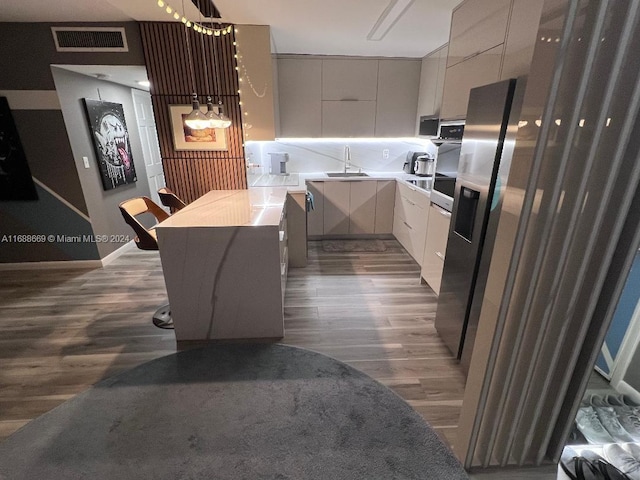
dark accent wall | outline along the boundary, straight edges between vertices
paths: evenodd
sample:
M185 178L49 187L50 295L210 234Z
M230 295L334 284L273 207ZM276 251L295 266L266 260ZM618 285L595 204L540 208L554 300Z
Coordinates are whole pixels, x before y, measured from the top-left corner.
M74 157L62 111L50 102L43 110L37 102L38 97L28 95L31 90L42 91L55 99L56 94L51 64L84 65L145 65L138 24L134 22L114 23L0 23L0 43L2 50L0 57L0 91L19 91L20 97L31 101L30 105L16 108L8 94L9 103L33 177L37 180L38 200L30 202L0 202L0 235L40 234L56 236L56 241L43 243L5 243L0 246L0 263L70 260L97 260L119 246L100 246L93 242L66 242L57 240L57 234L91 236L98 233L95 226L114 224L118 212L94 210L90 205L104 201L78 173L77 163L83 160ZM125 27L129 52L56 52L51 26L102 26ZM147 182L142 170L139 182ZM113 234L121 233L119 225Z
M123 22L121 23L0 23L0 43L2 50L0 57L0 90L54 90L55 86L50 68L50 64L85 65L145 65L138 24L134 22ZM51 30L51 26L116 27L124 27L129 50L128 52L57 52Z
M188 29L194 60L197 93L201 102L206 104L206 77L209 77L210 89L213 93L213 82L211 66L213 60L218 68L221 86L220 92L226 113L232 121L232 126L226 130L228 151L175 151L173 141L169 105L176 104L191 104L192 89L185 36L185 25L175 22L167 23L145 22L140 24L143 45L149 78L161 152L167 186L189 203L210 190L219 189L247 189L246 181L241 112L239 100L234 40L234 33L218 37L202 35ZM204 39L208 69L205 71L201 43ZM212 42L215 42L215 60L212 54Z

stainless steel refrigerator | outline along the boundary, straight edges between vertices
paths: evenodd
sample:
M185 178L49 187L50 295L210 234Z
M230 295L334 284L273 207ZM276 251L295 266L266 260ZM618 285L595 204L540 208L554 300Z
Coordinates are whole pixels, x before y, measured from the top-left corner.
M504 81L476 88L471 90L461 149L454 195L454 201L435 323L437 331L448 347L460 360L467 372L472 351L494 243L502 201L503 187L507 180L524 91L525 78Z

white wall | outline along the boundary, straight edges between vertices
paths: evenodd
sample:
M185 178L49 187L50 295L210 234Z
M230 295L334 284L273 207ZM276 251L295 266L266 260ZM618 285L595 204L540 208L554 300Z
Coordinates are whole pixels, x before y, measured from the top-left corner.
M256 164L260 166L251 168L248 172L253 174L269 173L270 159L269 152L285 152L289 154L288 173L340 171L344 168L344 146L349 144L351 151L351 161L352 169L361 168L366 171L387 172L401 172L408 151L425 151L436 155L436 147L427 139L412 138L402 139L350 139L281 139L276 141L256 142L246 142L245 147L248 163ZM389 150L388 158L383 158L383 150Z

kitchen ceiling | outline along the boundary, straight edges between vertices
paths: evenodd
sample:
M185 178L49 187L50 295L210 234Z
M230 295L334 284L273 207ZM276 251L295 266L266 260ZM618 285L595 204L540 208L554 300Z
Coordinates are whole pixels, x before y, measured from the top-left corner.
M448 41L451 12L461 0L214 0L222 15L221 21L232 23L270 25L272 29L272 49L274 53L416 57L422 57ZM172 17L158 7L156 0L59 0L55 2L43 2L39 0L2 0L0 22L117 22L129 20L146 21L173 21ZM396 2L404 8L397 8L399 15L384 38L375 42L366 39L384 12ZM186 15L190 20L198 20L199 12L189 0L184 0ZM164 0L181 12L183 0Z

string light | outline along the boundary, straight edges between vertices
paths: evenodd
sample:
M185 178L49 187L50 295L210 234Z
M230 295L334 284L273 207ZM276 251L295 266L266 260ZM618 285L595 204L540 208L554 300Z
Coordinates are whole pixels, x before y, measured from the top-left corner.
M184 15L163 0L158 0L157 3L158 7L164 9L166 13L172 16L176 20L181 20L183 24L197 32L204 35L217 36L232 34L232 26L230 25L226 27L218 29L213 29L199 23L188 20Z

